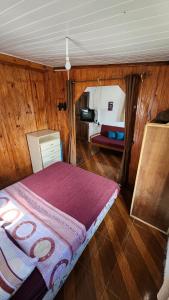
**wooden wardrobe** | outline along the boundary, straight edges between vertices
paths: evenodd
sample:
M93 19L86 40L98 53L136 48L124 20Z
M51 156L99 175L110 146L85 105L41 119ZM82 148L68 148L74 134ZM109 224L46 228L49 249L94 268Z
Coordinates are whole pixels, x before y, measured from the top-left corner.
M130 214L133 217L156 228L165 233L168 233L169 227L169 124L164 125L155 123L148 123L145 128L140 157L137 173L135 186L133 196L131 210Z

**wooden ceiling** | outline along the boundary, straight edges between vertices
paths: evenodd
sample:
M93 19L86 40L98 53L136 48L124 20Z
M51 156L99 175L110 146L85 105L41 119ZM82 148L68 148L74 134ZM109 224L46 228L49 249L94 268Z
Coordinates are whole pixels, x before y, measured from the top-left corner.
M105 64L154 61L169 61L169 0L73 0L15 0L0 0L0 52L47 65L58 67L65 65L65 37L67 36L71 39L69 43L70 49L70 60L72 65L82 65Z

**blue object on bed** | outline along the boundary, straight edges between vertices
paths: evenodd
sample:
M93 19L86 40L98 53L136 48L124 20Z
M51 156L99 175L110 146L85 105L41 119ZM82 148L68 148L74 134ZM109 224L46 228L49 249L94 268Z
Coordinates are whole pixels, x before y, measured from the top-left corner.
M116 131L116 139L119 140L124 140L125 135L124 132Z
M108 131L107 136L108 138L112 139L116 139L116 131Z

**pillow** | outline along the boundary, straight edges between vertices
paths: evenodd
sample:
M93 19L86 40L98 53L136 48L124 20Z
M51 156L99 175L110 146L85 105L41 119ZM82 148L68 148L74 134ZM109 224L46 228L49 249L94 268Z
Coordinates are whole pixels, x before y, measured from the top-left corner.
M125 135L124 132L116 131L116 139L119 140L124 140Z
M116 131L108 131L107 136L108 138L112 139L116 139Z
M27 277L31 274L37 264L38 259L36 258L30 258L16 246L8 237L4 229L0 227L0 299L2 300L6 300L10 298L22 284Z

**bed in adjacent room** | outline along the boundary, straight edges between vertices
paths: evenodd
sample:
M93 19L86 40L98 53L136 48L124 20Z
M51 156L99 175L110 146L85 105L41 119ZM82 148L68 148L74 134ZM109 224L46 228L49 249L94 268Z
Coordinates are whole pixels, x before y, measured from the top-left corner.
M53 299L61 287L96 230L113 204L119 192L119 185L113 181L84 170L62 162L58 162L43 170L31 176L0 191L0 223L5 229L10 238L27 256L38 259L36 267L30 275L12 297L13 300L24 299L26 300Z

